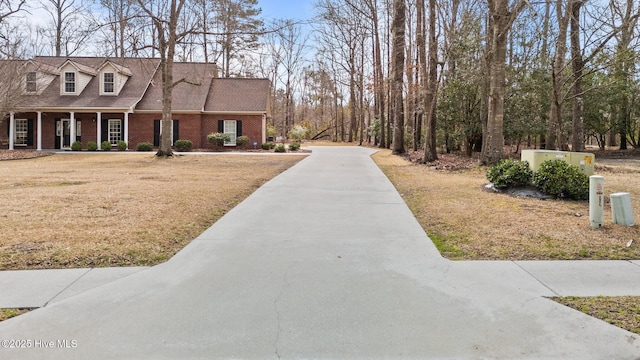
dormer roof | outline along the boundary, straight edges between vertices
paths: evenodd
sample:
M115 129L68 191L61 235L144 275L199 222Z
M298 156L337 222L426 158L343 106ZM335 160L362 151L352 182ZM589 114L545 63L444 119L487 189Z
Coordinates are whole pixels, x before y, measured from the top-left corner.
M96 76L98 72L94 69L90 67L76 62L70 59L67 59L59 68L59 69L63 69L64 68L69 64L73 66L77 71L84 73L91 76Z
M22 66L24 67L31 66L30 70L39 72L44 73L50 75L58 76L59 74L59 69L56 67L33 60L27 60Z
M103 63L98 70L99 72L103 70L106 66L110 66L112 67L118 72L123 75L130 76L128 77L134 76L129 68L118 64L108 59Z

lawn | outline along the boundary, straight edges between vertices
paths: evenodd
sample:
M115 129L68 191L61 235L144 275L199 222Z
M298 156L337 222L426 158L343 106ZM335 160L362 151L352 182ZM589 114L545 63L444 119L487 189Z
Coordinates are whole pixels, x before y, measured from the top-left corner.
M394 184L422 226L445 257L455 260L509 260L640 259L640 226L629 227L612 224L610 208L608 202L609 194L623 191L631 194L636 222L640 220L640 167L630 167L621 162L608 162L604 165L596 165L596 173L605 178L605 226L596 229L589 227L589 205L587 201L543 200L493 193L483 188L488 182L485 176L487 168L472 164L460 170L438 170L443 167L419 165L398 156L391 155L390 151L380 151L372 157ZM634 240L631 246L627 247L629 240Z
M479 166L472 161L462 161L454 156L442 155L443 161L430 166L416 164L403 157L391 155L390 151L384 150L375 154L373 158L399 191L422 226L443 255L451 260L478 260L621 259L640 259L640 230L638 226L626 227L612 224L608 201L605 207L605 224L603 228L592 229L589 225L589 204L585 201L541 200L488 192L484 189L486 168ZM640 335L640 297L566 297L552 299L558 302ZM611 193L623 191L631 194L636 222L640 221L640 168L638 159L624 160L596 160L596 173L604 177L606 200ZM627 247L628 240L634 240L631 245Z
M3 200L0 206L0 270L156 265L168 259L264 183L299 161L304 156L288 155L191 155L160 159L151 154L61 154L52 156L25 160L0 161L0 196Z

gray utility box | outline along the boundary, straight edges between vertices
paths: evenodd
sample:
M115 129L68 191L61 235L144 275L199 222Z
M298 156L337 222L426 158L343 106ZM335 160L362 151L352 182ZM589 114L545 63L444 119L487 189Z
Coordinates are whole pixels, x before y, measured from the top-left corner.
M635 224L634 216L631 201L630 194L625 192L619 192L617 193L612 193L610 196L610 201L612 212L613 223L628 226L634 226Z

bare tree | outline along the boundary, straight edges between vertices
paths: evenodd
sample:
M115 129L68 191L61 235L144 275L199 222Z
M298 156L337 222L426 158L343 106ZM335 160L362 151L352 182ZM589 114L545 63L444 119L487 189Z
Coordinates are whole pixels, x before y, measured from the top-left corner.
M82 48L86 46L86 40L92 35L88 14L90 3L86 0L39 0L43 8L50 16L51 24L52 28L46 30L47 37L51 39L55 56L69 56L79 52Z
M17 1L11 0L0 0L0 23L4 23L7 18L23 10L24 10L26 4L26 0L21 0Z
M5 30L0 35L0 67L0 76L4 84L0 89L0 126L4 120L19 104L23 90L24 72L23 62L19 60L22 54L20 53L21 39L12 37L11 35L15 28L8 23L9 18L24 10L26 1L0 0L0 25Z
M339 137L341 141L352 141L357 132L358 120L362 114L361 95L363 90L359 80L364 69L361 65L364 50L365 38L367 37L368 23L363 15L367 13L361 7L360 3L352 1L338 2L326 0L316 4L321 13L323 27L319 28L318 39L328 51L331 66L339 70L333 74L337 83L347 88L349 93L348 102L348 109L346 113L349 117L349 123L347 128L344 118L345 111L343 108L339 118ZM336 130L336 141L338 135Z
M615 50L616 62L614 66L614 75L620 86L620 90L616 96L615 102L617 106L614 110L614 115L616 119L616 132L620 137L620 149L627 149L627 145L631 121L631 111L634 95L630 85L633 83L633 71L637 56L631 46L633 40L638 38L636 34L640 12L640 7L636 1L630 0L611 0L610 7L613 16L619 20L619 31L617 35L617 44Z
M176 46L184 37L194 32L196 28L195 23L179 29L179 24L186 24L181 21L185 14L187 0L170 0L168 4L161 1L157 3L153 0L137 0L139 7L151 20L156 31L157 41L154 42L160 57L160 69L162 77L162 113L160 141L160 146L156 156L172 156L173 152L171 146L171 132L162 129L171 129L172 121L172 103L173 89L176 84L185 80L181 78L174 82L173 73L173 68Z
M377 0L345 0L345 2L354 12L356 16L366 18L370 24L363 27L368 27L371 35L373 59L373 72L374 110L375 116L381 124L379 137L380 143L380 147L386 147L386 134L385 129L386 125L385 108L386 101L385 94L385 82L383 70L380 33L381 27L379 17L379 8Z
M286 135L293 125L294 121L293 107L294 103L293 95L293 82L295 77L299 75L303 65L303 59L305 50L307 46L308 35L304 34L299 25L290 20L284 20L276 24L276 33L278 50L273 54L277 56L276 63L281 64L284 70L285 100L285 108L284 131L283 135Z
M132 42L132 34L134 18L134 0L100 0L100 5L106 10L105 17L100 21L103 23L101 27L104 33L105 53L108 55L118 57L124 57L131 54L135 48Z

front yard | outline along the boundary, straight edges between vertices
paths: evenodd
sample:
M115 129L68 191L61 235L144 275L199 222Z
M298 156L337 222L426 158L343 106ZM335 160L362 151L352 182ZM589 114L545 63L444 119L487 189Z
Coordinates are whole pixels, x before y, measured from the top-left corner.
M170 159L159 159L150 154L64 154L25 160L0 161L0 270L154 265L167 260L261 185L300 160L304 156L230 155L177 156Z
M540 200L529 198L521 198L484 191L486 169L471 162L448 155L441 155L445 160L433 166L417 165L386 150L376 153L373 157L401 194L422 226L444 256L454 260L519 260L640 259L640 226L626 227L612 224L609 203L605 207L605 227L593 230L589 225L589 204L585 201ZM622 296L621 297L555 298L553 300L640 335L640 297ZM604 160L596 158L596 174L604 176L606 201L611 193L622 191L631 193L636 224L640 221L640 160L636 158Z

